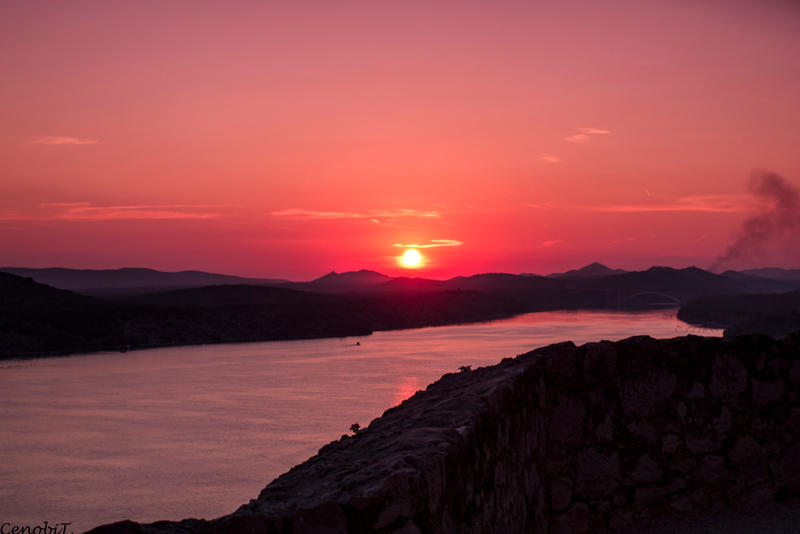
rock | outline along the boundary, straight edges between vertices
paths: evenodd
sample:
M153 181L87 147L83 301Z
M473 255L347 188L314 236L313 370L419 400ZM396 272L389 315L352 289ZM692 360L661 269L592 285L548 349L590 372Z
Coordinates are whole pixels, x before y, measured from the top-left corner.
M551 504L551 508L555 511L560 511L565 509L571 502L573 493L571 480L561 477L554 482L550 488Z
M637 436L644 437L649 444L655 444L657 440L657 436L655 428L649 424L641 422L629 423L626 428L632 435Z
M792 365L789 372L789 380L795 384L800 384L800 360L795 360Z
M710 394L714 397L727 397L737 395L745 390L747 386L747 372L745 367L738 359L733 356L727 355L715 355L712 366L712 375L709 387Z
M695 454L700 454L710 452L715 450L715 445L713 440L707 436L691 436L686 439L687 449Z
M687 408L685 404L686 403L680 402L677 407L676 410L678 415L682 422L683 420L684 422L687 412Z
M717 433L722 435L730 431L732 423L732 419L731 414L727 406L723 406L720 413L720 416L714 419L712 423L713 428Z
M554 440L572 444L580 443L583 435L583 426L586 413L586 409L583 403L580 399L559 394L556 406L550 421L550 438Z
M695 381L687 394L687 398L692 399L701 399L705 397L705 389L703 385Z
M715 486L725 482L728 478L728 474L725 465L724 457L719 455L708 455L702 458L698 471L698 475L701 480L708 485Z
M780 398L784 390L784 383L782 379L775 382L769 382L753 380L753 400L758 404L767 404L773 402L777 402Z
M738 437L728 453L728 457L734 465L741 465L758 457L761 450L759 444L749 435Z
M662 471L657 463L651 458L649 454L644 454L638 459L636 467L625 480L625 485L637 485L645 483L653 483L660 479L662 474Z
M681 439L678 434L672 433L667 433L662 439L662 452L669 454L674 454L678 449L682 443Z
M686 487L686 482L682 479L676 479L668 484L661 486L649 486L637 488L634 494L634 500L636 504L640 506L653 504L662 500L667 496L676 492Z
M612 441L614 435L613 430L613 422L610 414L606 414L606 415L602 422L598 424L595 432L597 440L602 443L606 443Z
M650 414L657 406L671 397L677 387L677 378L669 373L662 371L650 373L639 378L626 381L623 385L621 392L622 407L625 414L634 414L642 416Z
M557 518L553 526L552 534L580 534L589 531L590 525L590 508L584 503L577 503L568 510Z
M614 452L608 457L594 449L587 449L578 454L576 482L576 492L579 496L590 499L594 499L610 495L619 487L621 477L618 453Z

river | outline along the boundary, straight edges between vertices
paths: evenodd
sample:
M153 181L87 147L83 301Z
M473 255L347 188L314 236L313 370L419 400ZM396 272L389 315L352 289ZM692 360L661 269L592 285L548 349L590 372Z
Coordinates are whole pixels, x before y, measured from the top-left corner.
M129 518L140 522L191 517L212 518L229 513L258 494L269 481L314 454L322 446L348 432L352 422L365 426L374 418L448 372L456 372L461 365L485 366L551 343L569 340L579 343L645 334L661 338L687 334L722 335L718 330L699 331L675 319L675 309L632 313L597 311L532 313L494 322L383 332L360 338L352 338L176 347L117 353L99 353L52 358L0 362L0 523L29 524L72 522L67 531L81 532L99 524Z

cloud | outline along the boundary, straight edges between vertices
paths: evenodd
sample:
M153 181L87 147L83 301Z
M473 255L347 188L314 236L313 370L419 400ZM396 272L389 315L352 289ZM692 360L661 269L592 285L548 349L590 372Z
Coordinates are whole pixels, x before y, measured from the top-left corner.
M545 240L547 241L542 241L538 246L538 247L543 248L545 248L553 246L557 244L562 243L565 241L563 240Z
M576 207L583 210L607 213L636 213L659 212L699 212L732 213L748 211L753 209L755 205L750 198L740 195L697 195L672 198L663 198L647 204L629 204L607 205ZM657 198L652 196L648 198Z
M563 138L563 140L572 143L587 143L590 139L589 135L583 134L572 134L574 135L569 135Z
M577 129L583 134L594 135L609 135L613 133L607 129L585 127Z
M546 153L542 153L538 156L540 160L550 163L558 163L561 161L560 158L554 155Z
M388 222L393 222L398 218L406 217L429 218L433 218L437 219L441 218L441 213L434 210L419 210L406 208L390 210L368 210L364 212L332 211L299 209L300 208L290 208L271 212L271 216L295 219L365 219L375 223Z
M406 248L426 248L449 247L455 247L463 245L463 241L448 239L433 239L427 244L409 244L395 243L391 246L397 247Z
M30 141L24 145L87 145L99 143L100 139L79 138L75 137L57 136L45 136Z
M0 220L7 221L64 221L155 220L178 219L206 219L217 218L227 216L221 210L236 207L235 205L187 205L183 204L165 205L93 205L87 202L46 202L39 205L40 212L30 213L8 212L0 214Z
M298 209L294 208L290 208L272 212L271 215L278 217L294 218L299 219L335 219L358 218L366 218L366 216L361 214L348 212L330 211L322 211Z

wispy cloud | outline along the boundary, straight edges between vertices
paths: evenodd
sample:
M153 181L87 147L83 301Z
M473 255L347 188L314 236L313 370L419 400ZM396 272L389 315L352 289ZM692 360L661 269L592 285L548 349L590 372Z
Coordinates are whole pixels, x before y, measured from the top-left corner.
M545 248L553 246L564 242L564 240L545 240L547 241L542 241L538 246L541 248Z
M564 141L572 143L587 143L591 140L591 136L598 135L609 135L613 132L607 129L582 127L584 128L577 128L579 133L567 135L563 139Z
M563 140L572 143L585 143L590 140L590 136L585 134L575 134L569 135L564 137Z
M278 217L282 217L300 219L335 219L358 218L367 218L367 216L363 214L349 212L331 211L325 211L309 210L293 208L290 208L272 212L271 215Z
M613 132L607 129L587 127L577 128L581 133L589 135L609 135Z
M562 160L560 158L554 155L546 153L540 153L538 157L539 157L540 160L550 163L558 163Z
M30 141L23 144L28 145L87 145L99 143L99 139L82 138L62 136L44 136Z
M93 205L87 202L47 202L39 204L39 210L30 213L10 212L0 213L0 220L7 221L81 221L140 220L195 219L212 219L226 216L225 210L236 207L232 205L187 205L183 204L165 205Z
M564 209L606 213L637 213L660 212L694 212L731 213L748 212L759 208L761 204L747 195L700 195L677 197L661 197L651 194L641 203L582 205L567 204L561 205L553 205L549 203L532 203L527 206L536 209Z
M582 208L590 211L616 213L672 212L705 212L728 213L751 211L755 206L751 199L741 195L697 195L681 197L662 199L647 204L624 204L589 206Z
M449 247L455 247L463 245L463 241L448 239L432 239L429 243L425 244L419 244L413 243L411 244L395 243L391 246L397 247L406 248L426 248Z
M362 212L338 211L311 210L296 208L289 208L271 212L271 216L293 219L365 219L375 223L392 222L399 218L408 217L440 219L442 216L440 212L435 210L420 210L405 208L401 209L383 210L369 210Z

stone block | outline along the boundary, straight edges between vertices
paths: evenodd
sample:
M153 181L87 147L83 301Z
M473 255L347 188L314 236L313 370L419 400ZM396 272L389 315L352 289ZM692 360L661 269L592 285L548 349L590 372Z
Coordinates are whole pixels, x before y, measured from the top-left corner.
M730 355L715 355L712 365L712 375L709 387L710 394L714 397L728 397L738 395L746 389L747 385L747 371L743 364L736 358Z
M611 495L619 487L621 478L619 457L616 451L608 456L601 453L594 449L587 449L579 453L577 463L576 493L580 496L589 499L595 499Z
M568 510L557 518L553 525L553 534L581 534L589 531L590 525L590 518L591 516L589 507L584 503L577 503Z

